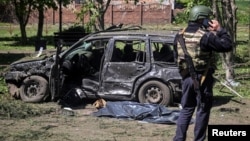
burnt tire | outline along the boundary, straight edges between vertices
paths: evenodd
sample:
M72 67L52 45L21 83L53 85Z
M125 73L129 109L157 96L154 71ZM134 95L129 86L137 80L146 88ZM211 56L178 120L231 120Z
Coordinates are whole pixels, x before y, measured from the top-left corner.
M148 81L141 86L139 90L138 97L140 103L147 103L158 104L168 106L171 104L172 100L171 92L168 86L161 82L157 81Z
M44 102L48 96L48 81L44 78L40 76L32 76L25 78L20 88L20 95L21 99L25 102L35 103Z

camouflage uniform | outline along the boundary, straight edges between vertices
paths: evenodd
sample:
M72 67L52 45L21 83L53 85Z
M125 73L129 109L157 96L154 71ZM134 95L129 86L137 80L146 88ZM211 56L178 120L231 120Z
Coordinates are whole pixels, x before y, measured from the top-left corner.
M210 65L210 61L212 56L212 52L210 51L205 51L201 50L200 45L200 40L205 33L206 32L201 29L199 29L195 32L188 32L180 33L178 34L183 34L183 37L185 40L186 47L189 54L192 58L193 63L196 70L196 71L203 72L207 69L208 65ZM188 65L185 59L183 50L179 43L177 43L178 57L178 64L181 75L184 77L188 74Z

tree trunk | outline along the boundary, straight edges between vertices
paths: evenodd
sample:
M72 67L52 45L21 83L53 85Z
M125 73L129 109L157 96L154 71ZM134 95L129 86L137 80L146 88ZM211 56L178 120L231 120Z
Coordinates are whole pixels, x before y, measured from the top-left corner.
M21 33L21 42L24 46L27 42L27 38L26 29L26 24L25 24L19 20L20 29Z
M38 20L38 25L37 36L37 40L41 40L43 31L44 19L44 12L43 7L40 7L38 10L39 15Z
M213 10L213 14L214 12L215 19L219 21L219 23L222 23L222 20L219 7L220 6L217 1L218 0L213 0L213 6L212 4Z
M20 0L21 1L15 0L13 0L12 3L14 4L15 8L15 13L18 19L20 27L21 35L21 40L22 44L26 44L27 42L26 26L28 22L31 10L31 6L30 3L26 3L26 1Z
M236 14L238 8L237 7L235 4L235 0L231 0L230 5L232 12L232 19L233 17L232 22L232 27L233 25L232 30L232 35L230 36L233 36L234 48L234 55L236 52L236 48L237 34L237 24L238 22L236 18L237 15Z
M105 29L104 25L105 27L104 22L104 13L101 13L99 18L98 19L99 26L99 30L104 30Z
M220 55L222 59L222 65L223 67L226 71L226 79L229 80L233 80L235 75L234 73L233 64L234 56L236 48L236 32L237 28L236 12L237 8L235 5L235 0L223 0L219 1L217 0L213 0L213 11L217 20L220 22L222 27L225 27L228 31L232 39L233 45L233 50L230 52L225 53L221 53Z

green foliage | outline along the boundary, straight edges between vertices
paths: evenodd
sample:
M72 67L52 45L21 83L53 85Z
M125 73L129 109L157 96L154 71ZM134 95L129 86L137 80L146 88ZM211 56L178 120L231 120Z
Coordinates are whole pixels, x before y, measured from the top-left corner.
M87 32L91 32L92 30L92 28L95 24L96 20L99 16L99 14L94 3L90 0L86 0L84 4L83 4L81 9L79 13L77 13L77 19L80 19L78 20L83 21L84 15L89 14L90 14L90 18L88 23L87 21L85 24L85 28Z
M238 50L236 54L237 60L236 61L240 63L244 63L249 61L250 59L250 51L249 46L241 45L236 46L239 48L242 48ZM238 58L240 59L237 59Z
M7 93L7 88L3 77L0 77L0 95L3 94ZM0 71L5 68L0 67Z
M179 24L179 23L183 23L187 22L187 18L185 17L188 17L190 9L194 6L199 4L204 5L211 7L212 2L208 0L177 0L176 3L181 4L185 7L185 9L184 13L179 14L178 13L176 17L174 17L174 23ZM239 24L249 24L250 22L250 14L249 16L250 10L250 5L249 1L240 0L236 0L235 2L237 7L238 7L237 12L237 19Z
M62 31L63 32L80 32L85 33L85 30L83 26L75 25L74 25L70 27L69 28Z
M236 3L236 5L238 8L236 16L237 16L238 23L243 24L249 24L250 22L250 5L249 1L247 1L237 0Z
M191 8L195 6L196 5L200 5L211 6L211 1L207 0L179 0L181 1L179 2L184 4L186 8L185 13L188 15Z
M174 18L173 23L176 24L182 24L187 23L188 19L188 17L186 13L177 13L177 14Z
M175 2L178 3L184 6L185 8L184 12L182 13L178 13L176 17L174 19L174 23L178 24L181 23L186 23L188 20L188 16L191 9L193 7L196 5L202 5L211 6L211 2L208 0L179 0Z

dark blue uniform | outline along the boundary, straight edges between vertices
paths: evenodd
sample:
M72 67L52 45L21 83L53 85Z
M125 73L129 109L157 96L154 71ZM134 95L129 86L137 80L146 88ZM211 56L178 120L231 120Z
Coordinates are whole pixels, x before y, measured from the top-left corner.
M177 124L176 135L174 138L174 141L184 141L186 138L186 132L190 123L193 114L197 106L195 121L194 134L194 141L201 141L205 140L206 136L206 131L209 120L210 112L212 106L213 98L213 92L212 92L214 81L213 75L214 71L214 68L209 68L204 81L200 87L201 95L197 95L196 91L194 89L193 81L190 75L183 77L182 88L183 93L181 102L182 108ZM230 37L225 30L221 28L220 30L215 33L208 32L202 36L200 43L200 48L204 51L226 52L232 50L232 42ZM188 26L185 31L186 32L194 33L200 28L200 24L193 22L189 22ZM195 72L198 74L198 78L200 78L204 72ZM202 103L200 102L204 103L204 106L197 105L197 103Z

